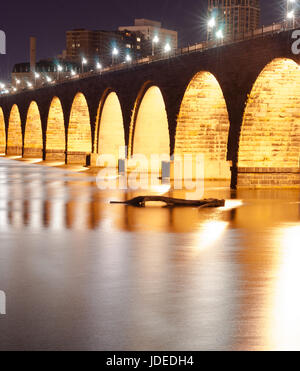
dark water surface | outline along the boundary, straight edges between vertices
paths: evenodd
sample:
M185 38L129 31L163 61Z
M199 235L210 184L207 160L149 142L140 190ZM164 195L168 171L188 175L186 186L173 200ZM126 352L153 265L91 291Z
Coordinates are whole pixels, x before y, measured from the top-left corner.
M7 298L7 316L0 316L0 350L211 350L300 349L300 213L299 192L295 190L231 191L223 184L206 183L205 197L222 197L228 200L224 209L199 210L194 208L180 209L152 208L138 209L121 205L110 205L108 200L125 199L125 191L99 191L92 176L78 175L65 170L26 164L0 158L0 290L5 291Z

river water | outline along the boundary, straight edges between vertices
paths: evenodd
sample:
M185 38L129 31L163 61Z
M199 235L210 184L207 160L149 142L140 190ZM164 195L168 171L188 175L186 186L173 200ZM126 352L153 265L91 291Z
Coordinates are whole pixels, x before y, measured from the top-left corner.
M230 191L227 184L210 182L205 185L205 197L226 198L226 207L219 209L173 208L150 207L143 209L109 204L110 200L123 200L126 196L125 191L100 191L91 175L77 174L66 169L51 168L1 158L0 163L0 289L6 293L6 315L0 315L0 350L286 350L300 350L300 204L299 190L252 190Z

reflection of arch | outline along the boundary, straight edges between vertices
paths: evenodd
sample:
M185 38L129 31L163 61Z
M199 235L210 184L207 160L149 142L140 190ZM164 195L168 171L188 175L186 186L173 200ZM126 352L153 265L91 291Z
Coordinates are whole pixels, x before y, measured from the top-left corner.
M65 133L64 116L62 106L59 97L54 97L51 103L49 111L47 123L46 142L46 160L65 160L65 148L66 146Z
M43 154L43 141L42 128L40 114L39 109L37 103L33 101L30 105L28 110L25 129L24 144L24 157L33 157L42 158Z
M226 104L222 91L218 82L214 76L208 72L199 72L193 78L188 86L181 104L177 128L175 144L175 154L179 155L188 154L196 155L200 154L204 154L204 175L206 179L231 179L230 166L227 160L227 148L229 129L230 126Z
M6 146L6 136L5 123L3 111L1 107L0 108L0 154L5 154Z
M238 163L239 167L264 168L298 168L299 164L300 148L299 144L300 138L300 67L293 61L289 59L276 59L267 65L258 77L254 85L248 100L243 120L239 149L239 158Z
M86 165L86 160L87 154L90 154L92 150L92 138L91 133L90 118L88 106L85 97L82 93L79 93L75 96L71 110L68 132L67 157L67 162L69 163Z
M98 123L99 127L97 133L97 142L96 150L98 154L105 155L115 155L116 161L120 158L125 158L125 139L124 132L123 117L120 102L116 93L114 92L110 92L105 99L103 105L99 109L99 114Z
M137 104L137 114L134 114L134 119L132 123L132 137L131 144L132 142L131 155L144 154L149 160L151 155L161 155L163 154L170 155L170 142L168 120L165 104L161 91L157 86L151 86L145 93L139 106Z
M22 135L21 120L19 110L17 105L14 105L11 110L9 120L8 130L7 141L7 155L16 156L18 156L22 155L22 148L23 144Z

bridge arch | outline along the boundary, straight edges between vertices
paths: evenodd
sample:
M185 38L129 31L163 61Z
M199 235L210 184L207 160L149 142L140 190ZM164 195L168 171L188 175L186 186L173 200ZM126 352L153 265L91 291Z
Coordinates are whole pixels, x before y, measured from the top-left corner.
M80 92L76 94L76 95L73 101L68 128L67 149L67 163L72 164L76 164L85 165L87 160L87 155L92 152L92 138L90 118L89 110L87 102L85 96Z
M22 130L20 114L18 106L14 104L11 109L10 113L8 126L7 143L7 155L10 156L20 156L22 155L23 147L23 143Z
M116 165L119 158L125 158L125 137L123 116L120 101L116 92L108 90L104 95L104 96L100 103L98 111L96 128L95 143L95 149L98 154L103 155L113 155L116 160Z
M215 76L209 72L203 71L196 74L190 82L186 90L181 104L177 122L177 127L175 141L175 155L193 155L195 161L198 154L204 155L204 175L205 179L231 179L230 165L227 159L228 138L230 125L226 103L223 94L222 90Z
M250 93L244 114L240 138L238 160L238 168L258 168L278 171L282 168L299 168L300 152L300 67L297 63L290 59L284 58L276 58L267 65L259 75Z
M23 157L32 158L43 158L43 137L41 120L40 115L39 108L36 102L32 101L28 109L25 128L24 143L24 148Z
M146 84L143 88L137 100L131 125L130 136L130 144L129 153L132 155L145 155L149 162L151 155L165 155L170 156L170 140L168 118L164 98L161 89L155 85Z
M1 106L0 109L0 154L5 154L6 146L6 134L5 123L4 114Z
M66 142L65 124L64 119L64 115L60 99L58 97L54 97L51 102L49 110L47 122L46 139L46 160L65 160Z

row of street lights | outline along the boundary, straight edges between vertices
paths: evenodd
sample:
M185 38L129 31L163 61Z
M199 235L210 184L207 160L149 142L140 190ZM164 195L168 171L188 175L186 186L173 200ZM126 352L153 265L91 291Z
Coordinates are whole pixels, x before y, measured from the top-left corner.
M30 89L37 86L37 82L39 79L43 78L46 83L51 83L60 80L60 75L64 70L62 65L58 64L56 68L57 75L57 79L53 80L52 78L47 75L43 75L42 73L34 72L34 81L32 82L27 80L23 81L23 88L26 87ZM15 78L15 86L8 87L4 84L0 82L0 94L7 94L11 92L17 92L18 88L21 84L21 80ZM112 52L112 65L116 64L120 53L118 47L113 47ZM155 54L155 46L159 44L160 42L158 35L155 35L152 40L152 56L156 55ZM82 75L84 72L84 66L88 65L88 61L86 57L82 57L81 62L81 69ZM163 48L164 53L168 54L171 52L172 48L168 41ZM133 59L131 55L127 52L124 63L131 63ZM103 67L101 63L98 61L95 66L97 71L101 71ZM72 69L70 72L71 77L74 77L79 74Z
M112 48L112 65L116 64L118 57L120 53L117 47ZM152 44L152 56L156 55L155 54L155 45L159 43L159 39L157 35L153 37ZM164 47L164 52L166 53L170 53L172 49L170 44L166 43ZM88 64L88 61L84 56L81 61L82 63L82 74L84 71L84 66ZM132 57L131 55L127 53L125 58L125 62L130 63L132 62ZM102 66L100 62L97 62L96 65L97 70L101 70Z

